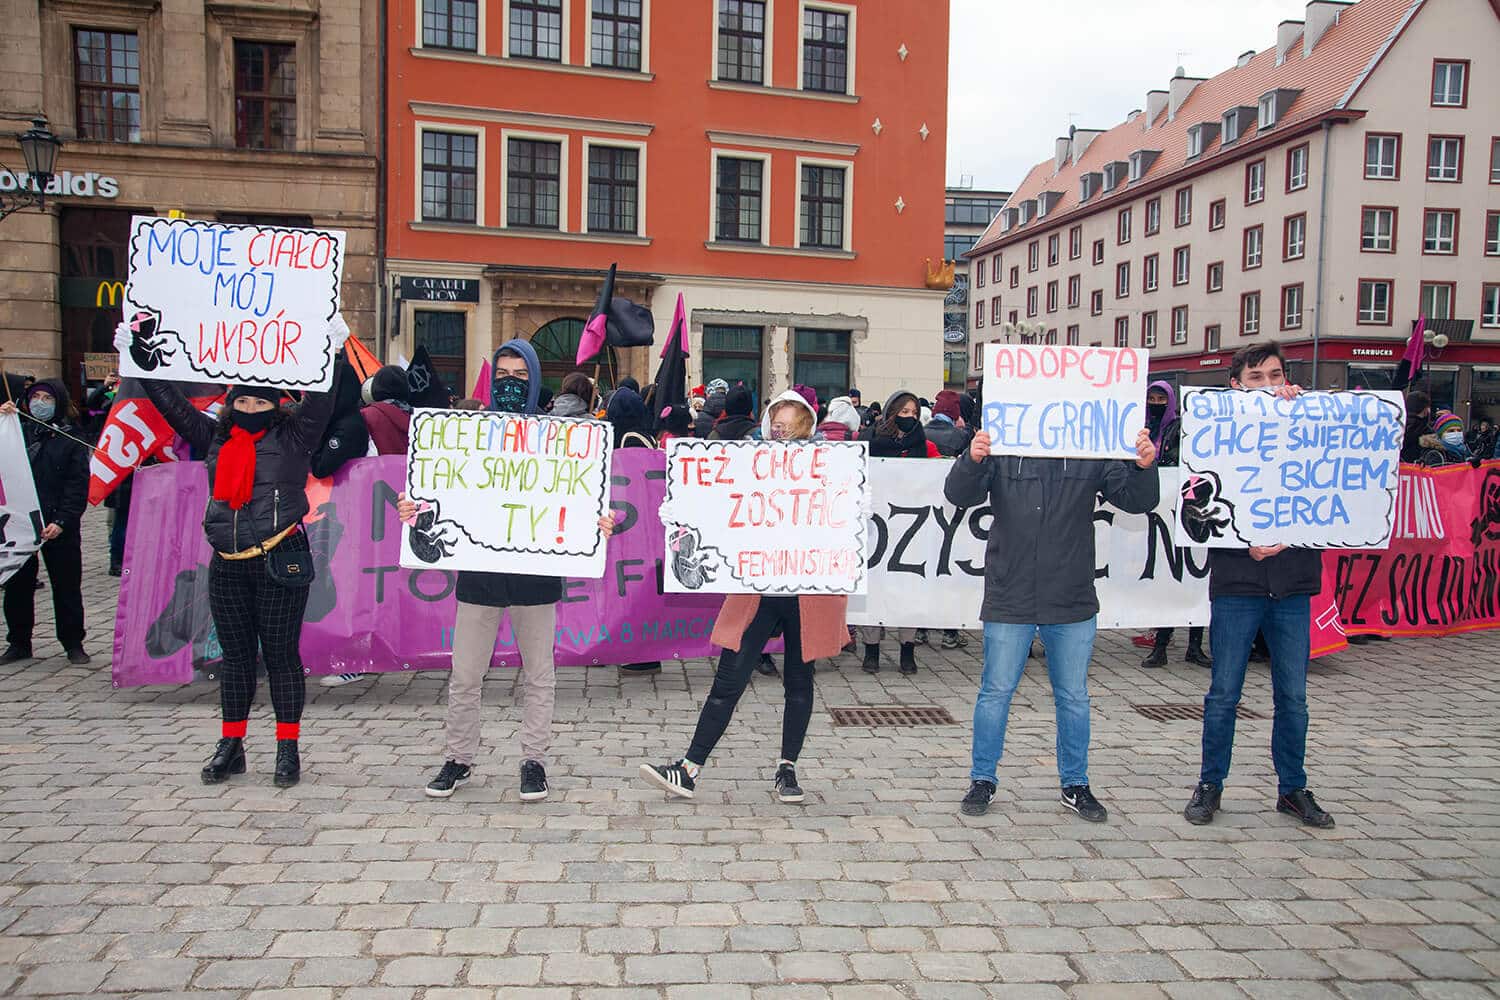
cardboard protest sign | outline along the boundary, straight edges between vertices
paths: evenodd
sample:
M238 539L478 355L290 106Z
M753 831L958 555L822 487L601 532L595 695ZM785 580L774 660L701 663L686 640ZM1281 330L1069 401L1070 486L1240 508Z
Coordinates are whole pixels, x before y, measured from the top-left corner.
M325 391L332 384L332 326L339 307L345 236L341 231L309 230L138 216L133 219L123 311L126 328L116 338L122 375L195 382L216 381Z
M40 548L43 523L19 415L0 417L0 583L4 582Z
M667 449L667 498L661 510L669 567L663 576L668 593L854 594L866 591L865 547L868 446L864 441L774 442L673 439Z
M984 350L982 429L990 435L992 454L1044 457L1107 458L1135 459L1135 438L1146 422L1145 406L1149 354L1140 349L991 343Z
M596 522L609 510L609 466L612 443L610 426L605 422L508 413L417 409L410 422L405 492L420 505L417 521L402 532L400 566L417 569L440 568L598 579L604 573L606 541Z
M1179 537L1203 546L1241 548L1252 545L1278 545L1319 548L1385 548L1392 531L1405 420L1404 400L1400 392L1306 392L1288 401L1267 390L1191 388L1184 393L1180 453L1183 498Z

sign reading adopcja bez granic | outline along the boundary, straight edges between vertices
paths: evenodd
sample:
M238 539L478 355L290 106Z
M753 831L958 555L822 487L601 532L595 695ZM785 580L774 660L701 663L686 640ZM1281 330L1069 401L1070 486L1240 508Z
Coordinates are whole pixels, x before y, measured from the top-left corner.
M985 345L982 429L990 435L992 454L1063 458L1136 458L1136 434L1145 426L1145 402L1149 357L1145 350L1051 345L1017 345L993 343Z
M400 566L416 569L441 568L581 578L601 578L605 567L606 541L597 523L609 507L610 426L603 422L505 413L418 409L411 416L406 472L406 494L419 505L416 523L403 529Z
M869 488L867 443L851 441L779 442L672 440L667 447L667 495L660 512L666 535L666 593L864 594L867 584L865 549L867 496Z
M1183 501L1180 506L1179 543L1219 547L1280 544L1317 548L1384 548L1392 530L1405 418L1404 400L1399 392L1305 392L1288 401L1268 390L1189 389L1184 393L1180 453Z
M124 329L117 337L121 375L198 382L215 381L318 390L330 387L333 373L332 326L339 308L346 235L340 231L310 230L138 216L132 220L126 289L123 303Z

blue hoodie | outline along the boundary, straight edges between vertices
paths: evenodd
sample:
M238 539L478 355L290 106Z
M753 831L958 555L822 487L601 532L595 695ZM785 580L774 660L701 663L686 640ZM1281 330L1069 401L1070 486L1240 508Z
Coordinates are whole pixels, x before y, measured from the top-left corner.
M516 338L501 345L492 356L491 371L498 371L498 360L502 353L509 353L520 357L526 362L529 374L527 398L524 413L535 414L539 411L539 399L542 386L542 375L540 361L532 345L526 339ZM492 391L490 409L497 409L494 403L495 395Z

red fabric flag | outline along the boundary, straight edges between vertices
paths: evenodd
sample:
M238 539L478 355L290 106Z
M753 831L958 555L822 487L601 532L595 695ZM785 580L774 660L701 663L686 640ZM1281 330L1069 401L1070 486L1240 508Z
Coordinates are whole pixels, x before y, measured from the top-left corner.
M137 379L125 379L121 383L104 423L96 448L91 457L89 503L96 506L116 489L133 470L152 456L172 457L168 448L175 434L147 395ZM199 410L205 409L224 396L222 387L210 384L184 384L179 387Z

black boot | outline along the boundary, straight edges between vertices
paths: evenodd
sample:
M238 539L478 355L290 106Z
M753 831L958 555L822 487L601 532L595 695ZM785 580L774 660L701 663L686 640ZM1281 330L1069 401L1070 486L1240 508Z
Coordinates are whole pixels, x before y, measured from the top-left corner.
M34 659L30 646L19 646L13 643L6 648L4 655L0 655L0 664L8 664Z
M918 668L914 656L915 643L902 643L900 647L900 653L899 668L901 673L908 675L916 673Z
M757 672L766 676L777 676L779 671L773 658L768 654L762 653L756 667Z
M212 784L224 782L230 775L245 773L246 763L242 739L226 737L219 740L212 758L201 770L201 779L204 784Z
M283 739L278 741L277 755L273 783L278 787L289 787L298 783L300 779L300 760L297 740Z
M1185 661L1198 666L1206 668L1212 668L1213 662L1211 656L1205 652L1200 644L1194 644L1189 646L1185 655Z
M865 672L873 674L878 673L880 668L879 659L879 655L880 649L879 644L871 644L867 643L865 646L865 651L862 668Z
M1165 667L1167 660L1167 643L1162 641L1159 634L1151 651L1143 660L1141 664L1143 668L1151 669Z

